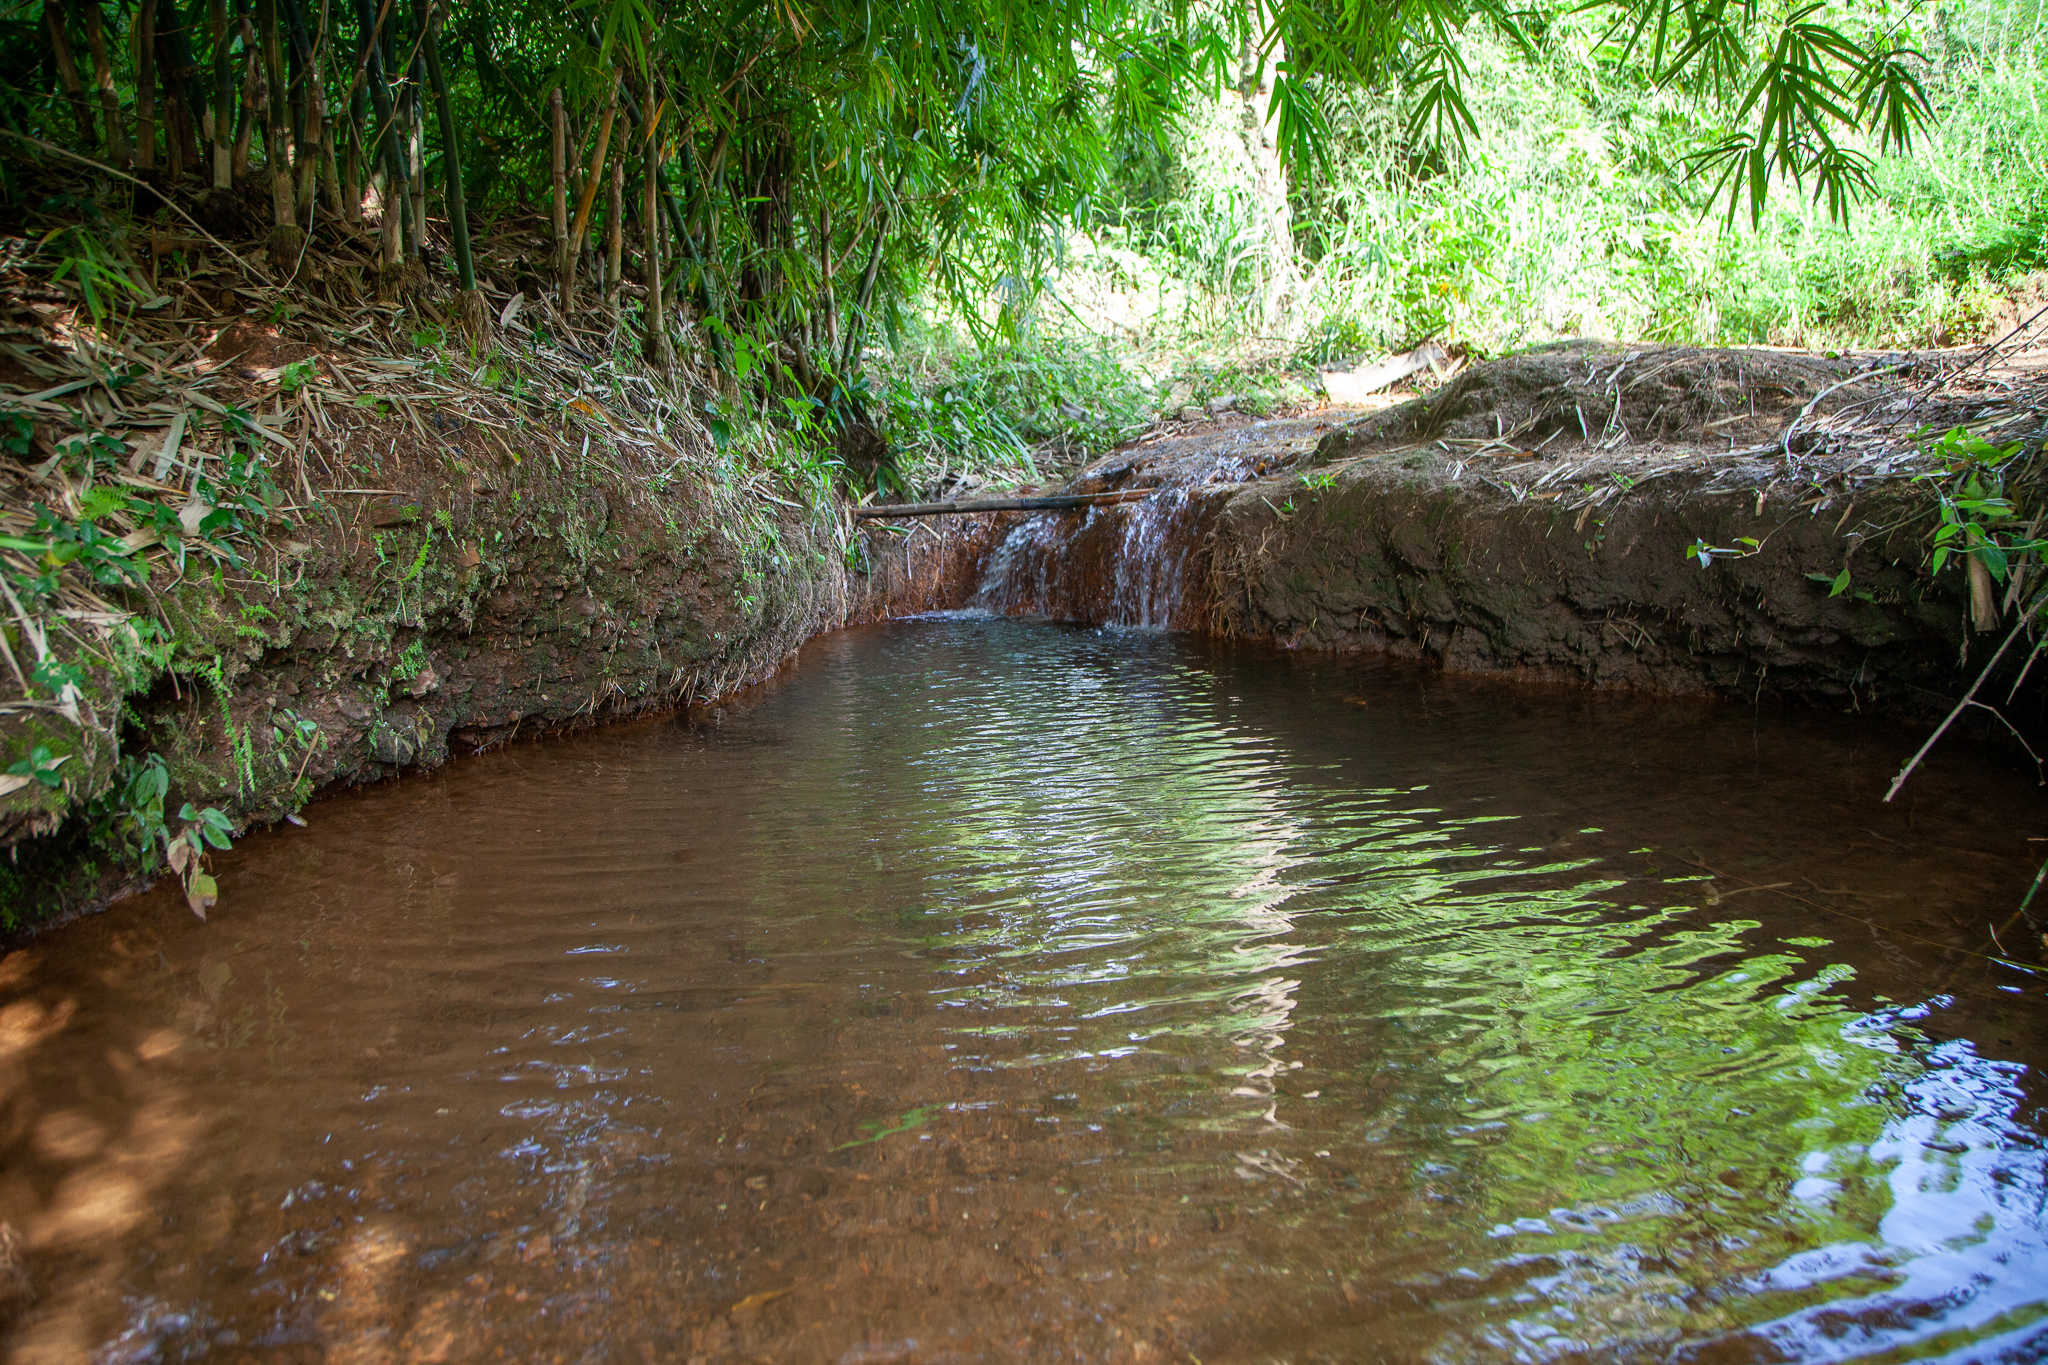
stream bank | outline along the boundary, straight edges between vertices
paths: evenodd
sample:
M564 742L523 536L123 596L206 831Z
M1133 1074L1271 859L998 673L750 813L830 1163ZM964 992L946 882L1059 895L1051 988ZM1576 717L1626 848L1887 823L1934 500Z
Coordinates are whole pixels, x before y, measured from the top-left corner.
M2011 624L2018 588L1998 583L1988 613L1975 609L1960 556L1939 574L1930 565L1945 469L1929 435L1957 427L2021 448L2004 491L2030 517L2043 424L2040 386L2022 360L1978 352L1963 382L1957 356L1824 358L1803 353L1570 343L1474 367L1427 397L1363 417L1332 410L1269 423L1246 420L1142 442L1084 468L1067 491L1158 490L1144 502L1009 519L972 603L1003 613L1187 630L1296 648L1385 651L1460 670L1671 694L1785 701L1922 720L1952 708ZM2039 686L2024 687L2004 714L2030 732L2048 720ZM2011 651L2003 676L2013 681L2025 651Z
M157 819L189 803L218 810L237 830L290 818L318 792L441 765L453 755L593 723L711 701L769 678L811 637L851 624L964 607L1098 624L1172 628L1296 649L1391 652L1448 669L1680 695L1786 700L1917 720L1949 709L2000 636L1972 630L1965 575L1927 570L1936 504L1924 450L1871 437L1869 412L1908 404L1889 430L1953 419L2040 449L2034 407L2006 398L1972 405L1930 390L1918 360L1576 345L1477 366L1431 395L1383 412L1171 425L1082 469L1065 491L1147 493L1137 502L1063 513L962 515L855 527L842 504L799 477L743 473L642 380L617 386L629 401L598 405L565 383L543 404L491 380L490 367L327 351L246 320L223 321L161 405L243 413L283 492L266 537L198 558L121 610L86 595L56 614L80 666L76 726L25 698L0 718L10 761L46 743L63 765L58 783L17 783L0 804L0 900L15 927L91 910L138 881L119 853L141 754L160 756L168 786ZM101 417L134 460L112 474L118 486L204 512L208 447L195 436L167 471L162 417L125 426ZM83 507L96 472L55 450L42 467L12 466L12 503ZM2042 697L2032 686L2004 711L2021 729L2040 730ZM211 458L232 460L236 433L222 420ZM147 526L109 522L146 546ZM52 375L0 376L24 388Z
M193 826L184 808L214 811L233 832L292 818L316 793L439 766L457 752L721 698L768 678L817 633L944 604L947 539L880 537L864 548L839 501L786 450L720 451L690 414L702 393L688 371L663 381L589 360L574 344L513 334L496 354L449 344L414 353L266 323L239 303L221 316L194 290L190 315L115 340L78 330L65 345L26 292L0 363L0 406L21 438L0 463L0 535L54 534L79 557L50 571L48 592L3 627L15 671L1 670L0 808L0 925L15 931L85 913L146 882L133 849Z

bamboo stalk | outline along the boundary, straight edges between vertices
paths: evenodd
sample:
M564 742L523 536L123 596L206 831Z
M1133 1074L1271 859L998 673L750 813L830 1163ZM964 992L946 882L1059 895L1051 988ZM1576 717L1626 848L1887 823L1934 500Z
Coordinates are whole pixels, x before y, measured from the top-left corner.
M170 145L169 161L173 179L181 179L188 166L196 170L203 164L200 142L200 127L206 104L196 78L198 67L185 16L176 0L156 0L154 34L158 44L157 60L164 97L164 129Z
M381 265L386 269L395 269L402 261L403 170L390 83L386 73L383 49L386 23L392 0L386 0L373 21L369 0L355 0L359 32L364 50L359 56L358 71L367 74L367 85L378 134L373 145L365 145L362 151L370 167L382 163L383 177L380 204Z
M567 169L567 142L566 113L561 89L558 85L550 90L549 111L551 130L551 162L553 263L559 276L567 249L568 216L566 179Z
M68 39L66 7L60 0L44 0L44 16L60 84L71 107L82 149L88 152L96 151L99 144L90 107L86 99L74 52Z
M113 163L125 169L132 165L132 153L120 111L120 103L113 76L111 59L104 28L104 18L98 0L84 0L83 9L88 48L93 63L94 83L100 104L109 153Z
M658 372L666 372L673 358L665 328L662 282L661 237L663 223L659 190L660 159L657 118L658 110L651 80L645 95L646 109L643 122L644 146L644 248L644 283L646 287L646 307L643 355L648 364Z
M361 126L364 97L358 94L344 104L343 120L347 136L342 165L343 219L350 227L360 226L365 195L365 162Z
M300 243L296 217L286 109L283 39L278 12L279 0L256 0L256 21L261 48L264 81L262 113L265 131L266 173L270 179L273 222L269 245L271 265L280 276L289 272L297 260Z
M601 119L588 173L585 178L573 225L568 235L561 271L559 309L565 317L570 313L577 267L585 244L596 196L602 177L610 136L618 109L619 91L615 82L610 102Z
M421 21L424 26L424 56L442 136L446 204L459 281L458 314L465 330L473 337L480 337L488 328L489 316L476 282L460 161L458 132L438 44L438 30L445 10L433 4L433 0L421 0Z
M210 15L214 46L212 57L214 97L212 116L212 182L215 188L226 189L233 185L233 112L235 97L231 53L231 41L226 0L210 0Z
M607 209L607 249L604 291L606 307L615 314L623 264L623 200L625 157L612 159Z
M319 115L315 45L306 32L303 7L295 0L282 0L288 25L287 69L295 177L295 202L310 212L317 194L321 155L319 141L322 130Z
M231 178L233 183L239 183L249 175L254 130L261 92L260 71L252 23L245 0L237 0L237 20L243 37L243 65L242 96L239 107L232 153Z
M335 152L335 121L328 113L326 98L327 85L322 68L330 64L330 0L321 0L309 69L308 84L308 103L318 161L317 171L334 219L341 220L344 216L344 199Z
M1151 488L1092 494L1029 496L893 505L868 506L855 509L852 515L861 519L912 517L974 512L1064 510L1139 501L1156 491Z
M155 6L146 0L136 8L131 32L136 80L136 131L134 163L138 170L149 171L155 168L156 116L156 76L154 22Z
M405 117L409 222L414 259L423 260L427 236L427 190L424 171L424 112L422 104L423 62L416 43L414 56L408 66L402 103Z

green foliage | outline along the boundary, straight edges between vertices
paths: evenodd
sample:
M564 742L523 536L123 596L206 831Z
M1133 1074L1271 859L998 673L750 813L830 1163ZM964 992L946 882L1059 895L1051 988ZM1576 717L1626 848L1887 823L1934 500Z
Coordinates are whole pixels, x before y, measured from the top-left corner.
M2047 542L2026 532L2014 533L2016 508L2006 493L2007 474L2024 444L1992 445L1959 426L1935 439L1930 452L1940 461L1937 469L1917 478L1932 485L1939 501L1939 519L1934 535L1930 569L1938 574L1952 554L1960 552L1981 562L1994 581L2003 582L2017 557L2038 557Z
M39 243L39 253L55 261L49 277L54 282L70 281L78 290L94 323L103 322L123 301L142 298L144 292L124 258L85 225L65 225L49 231Z
M1330 157L1319 172L1292 179L1285 237L1262 212L1243 99L1234 91L1189 104L1167 145L1122 148L1113 192L1063 258L1051 289L1093 331L1110 331L1175 366L1194 356L1234 350L1322 365L1447 334L1488 355L1572 334L1832 349L1948 345L1983 332L2005 276L2034 267L2048 182L2040 42L2030 10L1998 0L1976 0L1967 8L1883 18L1930 54L1917 77L1934 114L1907 157L1887 148L1882 133L1841 133L1836 147L1868 158L1868 188L1851 231L1821 201L1781 194L1732 225L1694 172L1701 152L1724 141L1743 86L1724 109L1710 93L1649 79L1643 50L1627 58L1597 10L1525 26L1526 45L1480 28L1462 35L1466 104L1475 126L1449 147L1414 131L1417 86L1398 75L1375 89L1332 85L1322 93Z
M97 846L118 850L122 857L144 875L154 871L173 836L164 820L164 804L171 784L163 757L150 753L146 758L123 755L110 786L87 806L87 821Z
M71 758L70 754L54 755L47 745L36 744L28 756L7 768L8 775L30 778L44 787L53 790L62 787L63 777L59 770L63 764Z
M16 410L0 408L0 455L17 460L26 460L31 452L34 429L33 419L26 413Z
M392 666L392 677L395 682L402 684L412 681L424 671L428 663L424 639L415 639ZM310 726L312 722L300 722Z
M93 583L111 586L143 583L147 577L147 569L119 539L104 532L92 519L71 522L40 503L33 506L34 524L28 536L0 536L0 547L33 557L33 570L14 574L15 585L26 601L39 602L55 594L59 577L67 567L77 565Z

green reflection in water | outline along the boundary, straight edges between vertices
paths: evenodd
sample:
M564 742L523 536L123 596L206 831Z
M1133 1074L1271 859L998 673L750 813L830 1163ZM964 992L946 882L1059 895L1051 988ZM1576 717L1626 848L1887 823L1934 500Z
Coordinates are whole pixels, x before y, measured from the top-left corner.
M1892 1143L1925 1065L1926 1041L1897 1016L1861 1016L1836 991L1854 972L1752 945L1756 920L1709 921L1681 885L1602 876L1598 858L1533 856L1511 814L1451 816L1413 789L1344 785L1341 766L1291 758L1253 723L1218 719L1215 679L1195 668L1154 667L1110 709L1093 704L1105 677L1131 685L1129 660L1055 637L1035 643L1029 670L920 667L925 720L917 729L852 721L809 754L827 819L802 831L810 850L848 869L850 905L928 965L922 992L987 1066L1022 1068L1154 1056L1211 1058L1144 1127L1237 1138L1241 1174L1321 1191L1292 1214L1288 1260L1309 1268L1403 1276L1429 1292L1446 1353L1542 1357L1598 1344L1621 1353L1768 1324L1806 1307L1907 1283L1911 1250L1886 1244L1902 1200L1934 1201L1963 1187L1900 1189ZM1316 1175L1318 1159L1409 1193L1397 1215L1345 1216L1366 1200ZM1861 1247L1848 1268L1796 1286L1766 1284L1775 1268L1832 1247ZM890 677L849 679L851 715L889 714ZM2012 1223L2003 1204L1966 1223L1962 1247ZM1185 1170L1184 1154L1132 1146L1124 1162ZM1933 1342L1945 1308L1884 1340ZM2045 1267L2037 1211L2018 1260ZM763 905L787 905L799 892L767 872ZM1992 1330L1960 1309L1959 1341ZM1304 1055L1320 1088L1287 1083ZM2023 1316L2047 1292L2021 1294Z

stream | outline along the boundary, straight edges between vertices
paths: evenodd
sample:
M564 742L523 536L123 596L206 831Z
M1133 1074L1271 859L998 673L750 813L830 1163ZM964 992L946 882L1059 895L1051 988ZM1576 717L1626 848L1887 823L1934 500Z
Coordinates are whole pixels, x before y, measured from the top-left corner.
M1919 732L1842 717L1449 677L1397 661L1236 651L1175 635L966 614L843 631L814 642L779 680L722 708L502 748L430 774L341 794L216 858L222 899L204 924L165 886L0 959L0 1214L24 1248L35 1294L5 1342L12 1361L1149 1362L2012 1361L2048 1359L2044 980L1993 959L2039 960L2010 916L2034 875L2040 789L1999 755L1945 748L1889 807L1880 797Z

